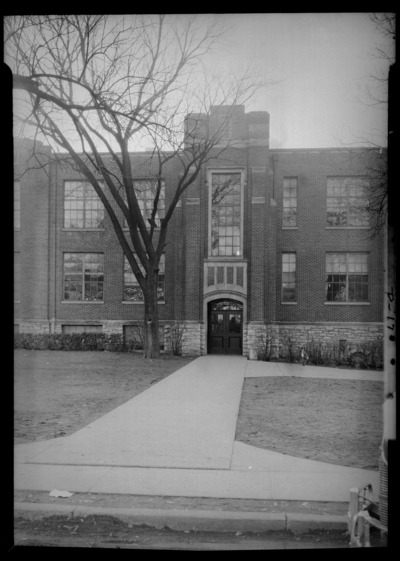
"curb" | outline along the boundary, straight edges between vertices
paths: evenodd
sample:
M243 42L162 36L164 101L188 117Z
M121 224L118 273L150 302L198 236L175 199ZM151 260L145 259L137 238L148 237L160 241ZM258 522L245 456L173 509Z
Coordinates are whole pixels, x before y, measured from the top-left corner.
M271 531L289 531L296 534L306 533L311 530L347 530L347 516L288 513L235 512L227 511L175 510L89 507L74 505L60 505L37 503L14 503L14 516L20 516L29 520L37 520L56 515L84 518L88 516L96 515L111 516L132 525L145 525L159 529L166 527L179 531L195 530L199 531L238 532L248 532L261 533Z

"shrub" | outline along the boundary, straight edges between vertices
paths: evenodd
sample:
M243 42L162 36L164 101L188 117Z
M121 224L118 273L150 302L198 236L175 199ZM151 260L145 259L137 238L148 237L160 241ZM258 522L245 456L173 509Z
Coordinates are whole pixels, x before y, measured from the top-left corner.
M107 336L107 338L105 346L105 350L112 352L124 352L125 348L122 334L111 334Z
M169 327L169 344L172 354L176 356L182 356L182 348L185 338L184 334L187 329L185 323L177 322Z
M272 348L273 336L270 330L267 328L266 332L258 335L256 343L257 347L257 360L262 361L269 361L271 353Z
M113 334L109 335L101 333L75 333L73 334L16 334L14 337L14 348L20 348L28 350L52 350L75 351L96 351L107 350L111 352L124 352L123 336L120 334Z
M309 357L308 364L318 365L325 364L326 358L326 350L323 343L324 342L312 340L306 344L306 351Z
M283 338L283 355L288 357L290 361L291 362L295 362L296 355L295 346L295 337L293 333L293 331L289 331L287 334L283 335L282 340Z

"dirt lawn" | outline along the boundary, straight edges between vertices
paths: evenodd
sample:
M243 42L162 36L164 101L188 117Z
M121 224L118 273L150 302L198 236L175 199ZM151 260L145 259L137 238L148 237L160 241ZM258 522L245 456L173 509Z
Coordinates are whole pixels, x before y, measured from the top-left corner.
M379 447L382 435L383 382L282 377L245 379L237 424L236 439L247 444L299 457L366 469L378 469ZM14 370L14 442L19 443L55 438L72 434L192 361L195 357L176 357L164 355L162 359L149 361L136 354L119 354L103 352L77 352L16 350Z
M14 442L18 443L45 440L63 436L68 436L139 394L164 378L191 362L194 357L178 357L165 355L159 360L148 360L137 354L126 353L55 351L32 351L17 349L14 354Z
M258 447L294 456L346 466L375 470L379 469L379 452L383 431L382 407L383 399L383 382L355 380L343 380L285 377L245 378L236 433L236 440Z

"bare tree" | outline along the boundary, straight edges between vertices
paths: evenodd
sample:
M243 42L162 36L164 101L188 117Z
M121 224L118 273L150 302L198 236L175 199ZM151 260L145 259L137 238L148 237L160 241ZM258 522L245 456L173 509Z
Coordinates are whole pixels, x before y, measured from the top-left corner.
M352 156L359 159L362 168L370 179L370 185L367 195L368 199L366 207L372 220L372 238L376 237L385 227L387 220L388 198L388 153L386 148L388 131L384 131L384 138L378 136L375 142L364 138L358 139L367 146L365 150ZM364 96L364 103L367 108L382 111L387 117L388 109L389 79L389 68L395 61L396 19L395 13L379 12L370 14L370 18L383 42L377 45L370 54L372 59L380 59L386 62L386 67L372 75L365 87Z
M194 16L67 16L22 16L6 18L6 59L13 72L15 127L18 134L26 136L29 130L35 138L44 139L53 150L52 158L79 171L92 186L106 209L119 242L143 293L145 322L147 327L145 357L159 357L157 290L160 259L167 242L168 225L178 202L185 190L196 180L202 166L212 158L220 158L235 142L230 140L220 143L226 135L234 105L244 104L263 83L248 72L240 76L218 81L199 70L204 56L210 54L217 46L223 32L210 17L200 21ZM129 152L130 147L150 139L154 147L151 157L157 163L151 210L146 214L140 206L140 193L135 183L135 170ZM179 160L181 171L168 207L164 209L163 177L165 166L173 159ZM213 105L229 106L223 119L212 129L203 119ZM43 165L43 156L35 154L38 165ZM124 231L125 220L130 233Z

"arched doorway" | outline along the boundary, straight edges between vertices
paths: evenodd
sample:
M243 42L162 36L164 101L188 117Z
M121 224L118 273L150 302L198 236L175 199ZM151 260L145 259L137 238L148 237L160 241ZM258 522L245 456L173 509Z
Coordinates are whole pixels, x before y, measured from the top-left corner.
M220 299L212 301L208 305L208 354L231 354L242 355L243 309L243 303L230 299Z

